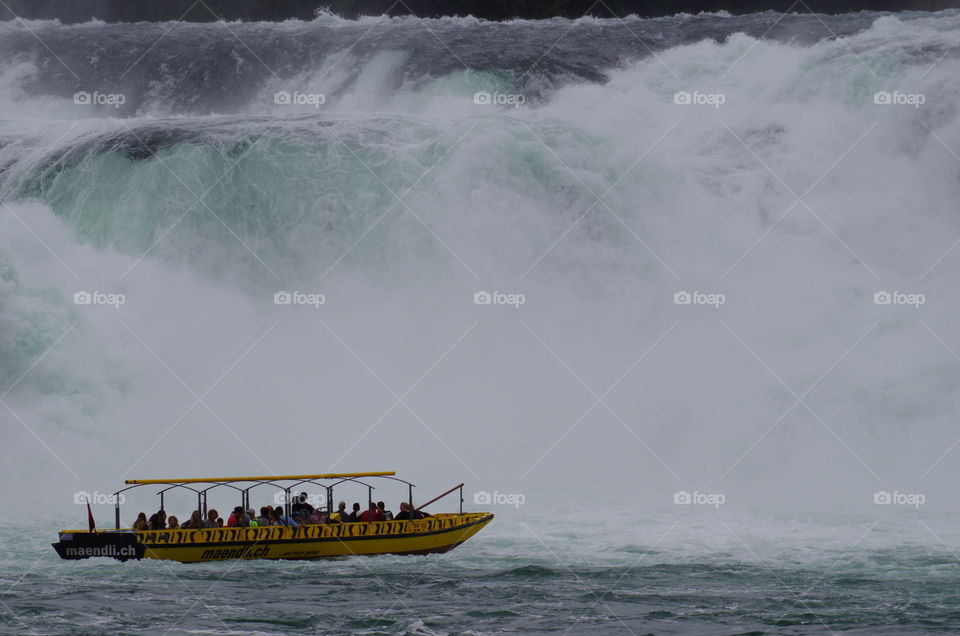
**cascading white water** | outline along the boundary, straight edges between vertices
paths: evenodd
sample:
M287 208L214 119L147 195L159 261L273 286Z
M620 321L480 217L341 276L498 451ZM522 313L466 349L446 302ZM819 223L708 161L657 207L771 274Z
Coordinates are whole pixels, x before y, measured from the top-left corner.
M723 492L731 506L763 502L868 505L875 490L924 492L930 506L949 506L960 450L939 457L955 443L960 341L955 327L960 135L959 15L827 18L822 38L757 39L768 23L712 16L699 37L687 17L630 22L652 32L688 29L651 56L617 22L584 20L572 26L572 39L611 32L609 59L583 70L561 46L550 70L521 75L540 54L476 68L470 42L455 45L470 69L447 56L433 71L418 48L431 34L470 33L474 49L523 28L549 44L571 25L394 20L359 50L323 50L312 67L287 58L267 58L268 73L234 41L222 64L244 80L193 85L148 60L114 87L78 84L77 90L131 92L124 109L85 107L46 80L66 73L48 55L26 48L0 67L0 246L0 377L3 393L4 481L23 489L38 482L62 500L77 489L109 488L123 477L397 468L416 481L436 483L463 477L476 489L523 492L532 502L567 496L668 503L676 490ZM111 28L145 49L155 26L31 23L40 36L93 40ZM315 24L238 25L241 35L309 40L310 29L356 29L359 25L325 16ZM229 41L222 25L183 25L177 43ZM73 304L78 290L124 294L120 308ZM320 307L273 304L279 290L324 294ZM521 307L473 304L479 291L524 294ZM274 104L279 91L326 96L321 107ZM478 92L526 95L521 107L476 104ZM724 295L722 306L674 304L682 291ZM877 305L874 293L924 294L923 305ZM923 105L874 103L881 92L924 96ZM721 105L674 103L682 93L723 97ZM0 45L31 41L17 26L3 24ZM729 36L714 42L707 25Z

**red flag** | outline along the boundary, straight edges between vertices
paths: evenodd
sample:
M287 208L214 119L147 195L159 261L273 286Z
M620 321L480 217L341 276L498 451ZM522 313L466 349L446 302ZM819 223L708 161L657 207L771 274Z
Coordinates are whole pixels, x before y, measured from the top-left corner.
M96 528L94 518L92 514L92 510L90 505L89 498L87 501L88 516L89 532L96 532Z

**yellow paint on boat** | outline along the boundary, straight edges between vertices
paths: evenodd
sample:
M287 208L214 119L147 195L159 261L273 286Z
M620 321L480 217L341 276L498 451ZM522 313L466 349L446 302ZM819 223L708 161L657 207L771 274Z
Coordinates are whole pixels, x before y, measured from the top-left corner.
M251 559L303 559L326 558L356 555L401 554L446 552L470 538L492 520L494 514L477 512L460 514L441 514L420 520L292 526L281 526L185 530L179 529L135 532L136 542L145 546L144 558L179 561L186 563L242 558ZM84 535L89 531L63 530L60 535Z

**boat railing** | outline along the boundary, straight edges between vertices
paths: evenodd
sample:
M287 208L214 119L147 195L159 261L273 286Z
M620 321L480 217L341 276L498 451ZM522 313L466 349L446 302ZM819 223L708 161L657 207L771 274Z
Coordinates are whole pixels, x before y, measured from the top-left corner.
M463 514L463 491L464 483L460 483L416 508L416 512L454 492L459 490L459 514Z

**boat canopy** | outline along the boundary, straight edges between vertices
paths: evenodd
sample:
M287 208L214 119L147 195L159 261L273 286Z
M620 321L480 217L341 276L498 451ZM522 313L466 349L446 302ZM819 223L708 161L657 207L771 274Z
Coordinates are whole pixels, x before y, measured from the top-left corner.
M278 481L336 479L352 479L366 477L387 477L396 475L395 471L382 471L378 472L340 473L323 474L239 477L209 478L161 479L131 479L125 480L125 484L144 485L203 483L259 482L268 483Z
M413 493L414 483L395 477L395 471L379 471L372 472L308 474L210 478L133 479L125 480L126 487L116 491L115 516L116 529L120 529L120 494L128 490L149 485L168 486L156 492L160 497L160 508L164 508L164 496L167 491L180 488L195 492L198 502L197 507L205 517L207 513L207 496L209 491L221 486L238 491L241 499L241 507L246 510L250 507L250 491L258 486L271 485L281 488L286 492L284 507L286 514L290 514L290 494L293 488L309 483L324 488L326 492L327 513L333 513L333 488L345 482L352 482L365 486L368 490L368 501L372 503L374 486L361 479L370 477L381 478L404 483L408 488L408 503L413 510ZM190 485L210 484L204 488L195 488ZM461 491L461 513L462 511L462 484L458 487ZM337 480L332 483L324 484L321 481ZM243 487L232 484L241 483ZM294 482L285 484L277 482Z

